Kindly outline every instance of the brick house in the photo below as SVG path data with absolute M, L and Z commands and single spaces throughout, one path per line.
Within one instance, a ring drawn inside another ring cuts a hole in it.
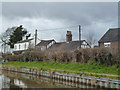
M 112 28 L 108 30 L 102 37 L 98 42 L 99 43 L 99 47 L 104 47 L 117 48 L 117 50 L 120 46 L 120 28 Z

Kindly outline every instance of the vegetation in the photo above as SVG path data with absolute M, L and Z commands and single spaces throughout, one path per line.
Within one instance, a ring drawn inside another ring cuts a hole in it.
M 8 63 L 4 63 L 3 65 L 13 66 L 29 68 L 35 68 L 47 70 L 51 70 L 55 71 L 71 73 L 76 73 L 88 75 L 88 74 L 92 76 L 96 76 L 112 78 L 114 77 L 109 75 L 108 76 L 104 74 L 120 75 L 120 60 L 119 56 L 120 54 L 115 51 L 110 49 L 111 48 L 86 48 L 88 49 L 83 49 L 70 51 L 54 50 L 49 50 L 42 52 L 44 51 L 30 50 L 26 51 L 23 53 L 18 55 L 8 54 L 3 54 L 4 59 L 8 61 Z M 118 78 L 116 75 L 114 78 Z M 97 73 L 101 73 L 100 74 L 96 74 Z M 96 73 L 94 74 L 92 73 Z
M 23 25 L 18 26 L 20 27 L 15 27 L 9 28 L 3 33 L 0 35 L 0 41 L 2 42 L 0 42 L 2 45 L 3 47 L 4 45 L 4 53 L 6 51 L 7 45 L 10 45 L 11 48 L 14 48 L 14 44 L 23 39 L 22 38 L 22 37 L 27 34 L 27 30 L 26 29 L 21 26 Z
M 3 58 L 4 56 L 5 60 L 10 61 L 23 61 L 27 62 L 30 61 L 30 62 L 34 61 L 38 61 L 53 62 L 63 62 L 61 63 L 70 62 L 86 63 L 87 63 L 91 61 L 97 61 L 102 64 L 107 66 L 111 66 L 115 64 L 117 64 L 117 68 L 118 67 L 120 66 L 119 54 L 120 55 L 119 53 L 116 53 L 109 48 L 89 48 L 85 49 L 75 50 L 70 51 L 60 50 L 50 50 L 44 51 L 30 50 L 26 51 L 23 53 L 18 55 L 8 54 L 3 54 Z
M 14 48 L 14 44 L 23 39 L 22 38 L 22 37 L 27 34 L 27 30 L 24 30 L 21 24 L 20 26 L 16 28 L 10 36 L 9 42 L 8 45 L 10 45 L 11 48 Z
M 120 75 L 118 72 L 120 71 L 119 67 L 118 69 L 116 65 L 110 66 L 101 65 L 99 62 L 90 62 L 86 64 L 80 63 L 68 63 L 52 62 L 7 62 L 9 63 L 5 63 L 2 65 L 13 66 L 21 67 L 24 68 L 22 67 L 27 68 L 35 68 L 47 70 L 52 70 L 61 71 L 75 73 L 80 73 L 89 72 L 96 73 L 109 74 L 116 75 Z
M 3 61 L 3 58 L 1 56 L 0 59 L 0 66 Z

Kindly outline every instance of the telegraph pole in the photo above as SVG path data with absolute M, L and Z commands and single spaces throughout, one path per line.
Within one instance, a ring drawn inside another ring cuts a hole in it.
M 35 46 L 36 48 L 37 40 L 37 28 L 35 31 Z
M 6 51 L 6 45 L 4 43 L 4 54 Z
M 81 26 L 80 25 L 78 26 L 79 32 L 79 40 L 80 44 L 79 48 L 81 48 Z

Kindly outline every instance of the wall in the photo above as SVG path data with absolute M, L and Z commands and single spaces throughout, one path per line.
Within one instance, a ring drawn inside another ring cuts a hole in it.
M 99 43 L 99 47 L 104 47 L 104 43 L 100 42 Z
M 15 44 L 15 45 L 14 48 L 15 46 L 14 51 L 19 51 L 28 49 L 29 45 L 29 42 L 25 42 L 23 43 L 19 43 Z M 25 45 L 26 45 L 26 46 L 25 47 Z
M 26 50 L 30 48 L 34 48 L 35 46 L 35 39 L 32 40 L 28 42 L 20 43 L 16 43 L 14 46 L 14 51 L 19 51 Z M 37 39 L 37 44 L 41 41 Z M 20 49 L 19 47 L 20 44 Z M 25 45 L 26 43 L 26 47 Z
M 110 47 L 114 49 L 118 49 L 120 46 L 120 42 L 111 42 L 111 43 Z M 104 47 L 104 43 L 100 42 L 102 43 L 99 43 L 99 47 Z
M 42 69 L 36 69 L 22 68 L 16 67 L 2 66 L 2 68 L 0 69 L 10 71 L 23 73 L 36 75 L 45 77 L 53 79 L 61 80 L 61 82 L 66 81 L 66 82 L 79 83 L 87 85 L 95 86 L 99 88 L 105 88 L 103 89 L 107 88 L 110 89 L 108 88 L 112 88 L 116 90 L 116 89 L 120 89 L 120 83 L 119 85 L 120 80 L 116 80 L 107 78 L 97 77 L 93 76 L 89 76 L 81 74 L 65 73 L 66 72 L 62 73 L 58 72 L 52 70 L 46 71 Z

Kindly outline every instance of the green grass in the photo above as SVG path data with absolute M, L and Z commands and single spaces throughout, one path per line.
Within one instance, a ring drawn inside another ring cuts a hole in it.
M 7 65 L 21 67 L 34 68 L 32 67 L 41 69 L 42 68 L 47 70 L 54 69 L 59 70 L 60 68 L 60 70 L 77 72 L 77 71 L 80 72 L 86 72 L 99 73 L 110 74 L 117 75 L 119 74 L 120 76 L 120 73 L 118 73 L 120 69 L 119 68 L 118 69 L 116 65 L 110 66 L 108 66 L 102 65 L 97 62 L 91 62 L 86 64 L 76 63 L 69 63 L 71 62 L 67 63 L 53 62 L 7 62 L 9 63 L 5 63 L 2 65 Z

